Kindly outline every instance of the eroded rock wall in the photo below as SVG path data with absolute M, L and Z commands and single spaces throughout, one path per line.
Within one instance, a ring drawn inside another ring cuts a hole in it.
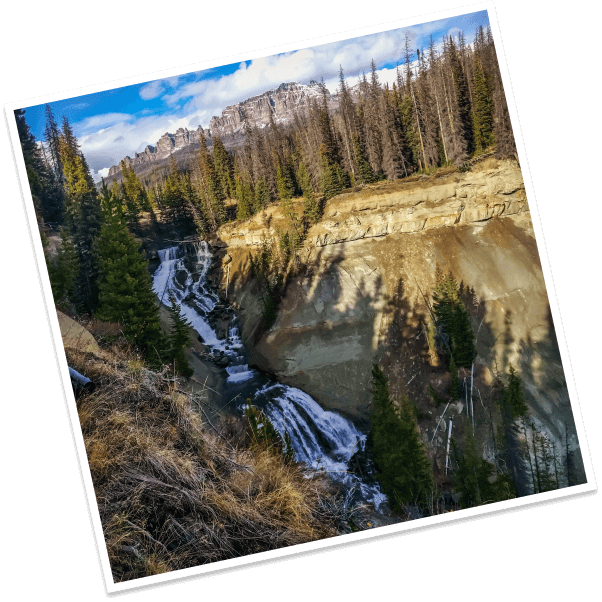
M 487 161 L 470 172 L 410 183 L 378 185 L 331 199 L 326 205 L 323 220 L 311 229 L 300 253 L 300 267 L 289 282 L 275 324 L 259 337 L 262 308 L 257 286 L 250 277 L 250 257 L 265 238 L 275 238 L 284 221 L 275 206 L 246 222 L 224 225 L 212 243 L 230 256 L 229 295 L 239 306 L 244 338 L 253 363 L 274 374 L 282 382 L 303 389 L 327 408 L 341 412 L 367 428 L 370 414 L 370 373 L 373 362 L 380 362 L 386 369 L 393 394 L 407 393 L 433 421 L 424 421 L 425 440 L 435 436 L 436 411 L 428 393 L 429 386 L 445 391 L 446 368 L 431 359 L 424 329 L 428 321 L 428 307 L 437 269 L 450 270 L 461 285 L 477 339 L 475 415 L 487 429 L 494 373 L 507 374 L 510 365 L 519 370 L 534 421 L 552 435 L 558 446 L 577 444 L 573 418 L 521 172 L 516 162 Z

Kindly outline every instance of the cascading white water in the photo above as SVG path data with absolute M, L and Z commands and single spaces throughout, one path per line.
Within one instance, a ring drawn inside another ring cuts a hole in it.
M 289 435 L 296 459 L 317 470 L 324 470 L 334 479 L 342 483 L 349 489 L 357 490 L 361 499 L 372 502 L 377 509 L 386 498 L 377 485 L 367 485 L 355 474 L 348 472 L 348 462 L 356 451 L 365 449 L 366 435 L 358 431 L 354 425 L 339 414 L 322 409 L 313 398 L 301 390 L 278 383 L 266 385 L 256 393 L 253 401 L 263 409 L 278 432 L 284 437 L 285 433 Z
M 324 470 L 334 479 L 344 484 L 348 489 L 357 492 L 362 500 L 374 503 L 376 509 L 386 498 L 377 485 L 369 486 L 357 476 L 347 471 L 350 458 L 359 449 L 364 449 L 366 436 L 358 431 L 354 425 L 338 414 L 324 410 L 308 395 L 300 390 L 272 381 L 255 392 L 253 400 L 267 415 L 282 436 L 287 433 L 290 437 L 296 460 L 318 470 Z M 226 339 L 220 339 L 206 318 L 219 301 L 219 297 L 207 286 L 206 276 L 213 258 L 205 241 L 198 243 L 185 243 L 158 251 L 161 263 L 154 275 L 153 289 L 164 304 L 169 305 L 169 294 L 173 294 L 183 314 L 213 353 L 220 352 L 229 358 L 227 383 L 237 384 L 252 379 L 257 373 L 248 367 L 244 347 L 241 340 L 236 317 L 232 318 Z
M 160 265 L 153 276 L 153 289 L 163 304 L 169 305 L 170 292 L 181 307 L 181 312 L 191 323 L 193 327 L 213 353 L 219 352 L 228 357 L 229 364 L 226 368 L 229 382 L 242 382 L 253 377 L 256 372 L 249 369 L 244 356 L 243 348 L 235 318 L 230 326 L 227 338 L 220 340 L 206 318 L 219 301 L 219 297 L 206 285 L 206 274 L 211 265 L 212 255 L 205 241 L 195 243 L 185 243 L 164 249 L 159 251 Z

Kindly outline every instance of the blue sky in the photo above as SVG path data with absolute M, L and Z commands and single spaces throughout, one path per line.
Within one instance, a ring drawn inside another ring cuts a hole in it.
M 401 63 L 406 30 L 412 37 L 412 48 L 428 48 L 430 34 L 440 44 L 443 37 L 463 31 L 469 44 L 473 41 L 476 28 L 489 22 L 486 10 L 455 17 L 326 44 L 201 71 L 53 102 L 51 107 L 59 124 L 64 114 L 70 121 L 96 179 L 107 173 L 109 167 L 116 164 L 124 157 L 141 151 L 149 144 L 154 145 L 164 132 L 173 132 L 180 127 L 195 129 L 200 125 L 207 127 L 213 115 L 219 115 L 225 107 L 274 88 L 283 82 L 309 83 L 312 79 L 318 81 L 323 78 L 328 88 L 334 93 L 338 85 L 339 64 L 343 67 L 348 84 L 353 85 L 364 71 L 369 72 L 372 58 L 376 64 L 381 82 L 394 81 L 396 64 Z M 43 140 L 45 123 L 44 105 L 26 107 L 26 119 L 37 140 Z

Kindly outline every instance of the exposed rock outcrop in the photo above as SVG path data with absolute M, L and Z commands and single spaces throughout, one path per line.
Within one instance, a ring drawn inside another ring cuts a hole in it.
M 207 145 L 212 146 L 212 136 L 220 136 L 227 148 L 235 146 L 244 136 L 243 120 L 246 119 L 250 126 L 264 127 L 270 122 L 270 115 L 276 124 L 285 125 L 293 121 L 295 111 L 307 109 L 311 98 L 317 99 L 322 97 L 322 89 L 320 84 L 312 82 L 308 85 L 296 83 L 283 83 L 279 87 L 225 108 L 220 117 L 216 116 L 211 118 L 209 129 L 203 129 L 200 125 L 195 131 L 180 127 L 174 135 L 166 131 L 155 145 L 148 145 L 141 153 L 135 153 L 133 158 L 127 156 L 123 159 L 127 165 L 133 168 L 136 173 L 141 173 L 152 163 L 160 163 L 166 161 L 172 153 L 178 162 L 179 155 L 186 156 L 186 150 L 196 150 L 199 146 L 201 134 L 205 136 Z M 108 177 L 120 178 L 121 168 L 117 165 L 109 168 Z M 328 105 L 332 108 L 336 106 L 337 98 L 326 91 Z
M 367 426 L 370 414 L 370 370 L 374 361 L 384 365 L 394 394 L 407 393 L 425 413 L 438 414 L 429 396 L 429 386 L 443 390 L 445 367 L 431 365 L 424 328 L 429 318 L 428 300 L 434 287 L 436 269 L 450 270 L 463 286 L 463 296 L 469 310 L 479 353 L 475 369 L 480 396 L 487 397 L 496 372 L 507 375 L 510 365 L 519 370 L 534 421 L 552 435 L 558 446 L 577 446 L 576 432 L 520 168 L 515 162 L 488 160 L 464 174 L 456 172 L 440 178 L 377 185 L 333 198 L 326 203 L 323 221 L 311 228 L 301 252 L 298 273 L 290 278 L 275 324 L 259 336 L 263 308 L 256 284 L 251 278 L 249 257 L 266 238 L 275 238 L 284 221 L 277 207 L 272 207 L 246 222 L 223 225 L 212 244 L 230 254 L 229 298 L 239 306 L 243 337 L 252 363 L 276 375 L 281 382 L 301 388 L 325 406 Z M 434 420 L 427 423 L 428 438 L 435 445 L 444 438 L 436 432 Z M 477 396 L 480 426 L 489 429 L 485 406 Z M 461 403 L 455 413 L 467 412 Z
M 100 349 L 93 335 L 88 330 L 57 309 L 57 315 L 63 344 L 66 349 L 75 349 L 84 352 L 99 353 Z
M 199 146 L 201 134 L 208 139 L 208 144 L 210 145 L 211 134 L 209 130 L 205 130 L 200 126 L 195 130 L 189 130 L 186 128 L 179 128 L 174 135 L 167 132 L 161 136 L 155 146 L 149 145 L 140 153 L 135 153 L 134 158 L 127 156 L 123 159 L 125 163 L 135 171 L 139 171 L 141 167 L 153 162 L 158 162 L 167 159 L 172 154 L 193 145 Z M 109 177 L 114 177 L 121 173 L 121 167 L 119 165 L 110 167 L 108 174 Z
M 269 124 L 270 114 L 276 124 L 286 124 L 292 121 L 295 111 L 308 108 L 310 100 L 322 97 L 322 87 L 313 81 L 309 86 L 297 83 L 284 83 L 274 90 L 270 90 L 232 106 L 228 106 L 222 113 L 221 117 L 211 117 L 210 128 L 215 135 L 231 135 L 242 132 L 244 128 L 243 120 L 246 119 L 250 126 L 263 127 Z M 330 94 L 327 90 L 327 99 L 330 99 Z

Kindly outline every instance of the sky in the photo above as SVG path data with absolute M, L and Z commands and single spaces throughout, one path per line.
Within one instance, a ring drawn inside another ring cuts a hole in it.
M 392 83 L 395 79 L 397 65 L 402 64 L 406 30 L 410 33 L 413 50 L 428 48 L 430 35 L 439 47 L 444 36 L 455 36 L 462 30 L 467 43 L 472 43 L 477 27 L 489 25 L 487 11 L 482 11 L 278 54 L 167 78 L 66 99 L 49 103 L 59 125 L 64 115 L 69 119 L 96 181 L 107 175 L 109 168 L 125 157 L 141 151 L 149 144 L 154 145 L 165 132 L 173 133 L 179 128 L 197 129 L 200 124 L 206 129 L 213 115 L 219 115 L 228 106 L 277 87 L 284 82 L 307 83 L 323 79 L 329 91 L 335 92 L 339 83 L 339 67 L 342 66 L 348 85 L 354 85 L 363 72 L 369 73 L 372 59 L 376 65 L 380 81 Z M 37 140 L 44 140 L 45 117 L 43 104 L 26 108 L 26 120 Z

